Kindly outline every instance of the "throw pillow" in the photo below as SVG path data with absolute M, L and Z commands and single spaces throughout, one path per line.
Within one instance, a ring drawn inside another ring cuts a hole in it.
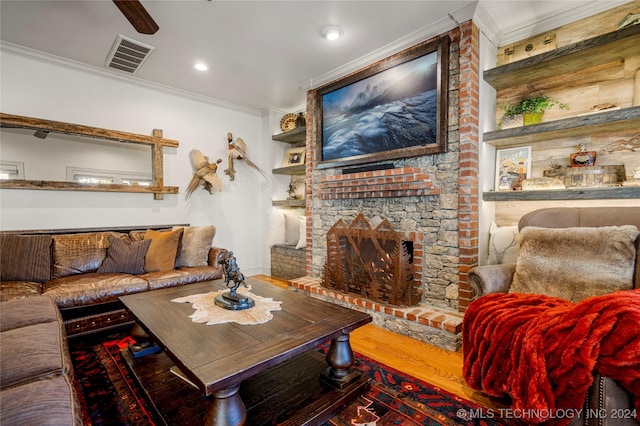
M 518 236 L 518 226 L 511 226 L 499 227 L 496 223 L 491 222 L 489 233 L 490 234 L 489 243 L 488 259 L 487 264 L 491 265 L 507 263 L 516 263 L 519 249 Z
M 145 239 L 151 240 L 145 260 L 145 270 L 149 272 L 174 270 L 175 264 L 181 237 L 183 232 L 183 227 L 175 230 L 161 232 L 148 229 L 145 234 Z
M 270 220 L 269 239 L 269 246 L 284 244 L 285 240 L 285 215 L 280 212 L 275 212 L 271 214 Z
M 299 217 L 299 238 L 296 245 L 296 249 L 300 249 L 301 248 L 306 247 L 306 217 Z
M 191 226 L 186 228 L 178 227 L 174 227 L 173 230 L 180 229 L 184 230 L 176 261 L 176 267 L 186 266 L 184 267 L 206 266 L 208 263 L 208 256 L 216 230 L 215 226 Z
M 123 273 L 136 275 L 145 273 L 145 259 L 151 240 L 132 241 L 129 239 L 115 237 L 110 235 L 108 238 L 109 246 L 107 250 L 107 255 L 103 262 L 96 272 L 101 273 Z
M 0 238 L 0 281 L 20 281 L 43 282 L 47 281 L 51 279 L 51 254 L 50 250 L 52 242 L 51 236 L 45 235 L 34 235 L 30 236 L 12 235 L 2 235 Z
M 557 297 L 576 302 L 588 297 L 632 288 L 633 284 L 634 261 L 636 256 L 635 241 L 638 237 L 638 229 L 630 224 L 625 226 L 557 228 L 524 227 L 520 233 L 520 248 L 515 273 L 510 292 L 542 294 Z

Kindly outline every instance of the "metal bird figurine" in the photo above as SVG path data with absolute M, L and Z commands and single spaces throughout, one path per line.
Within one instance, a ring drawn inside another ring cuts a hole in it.
M 217 164 L 221 163 L 223 159 L 219 159 L 214 163 L 209 163 L 209 158 L 201 153 L 200 151 L 195 149 L 190 152 L 191 159 L 195 171 L 194 175 L 187 188 L 186 195 L 187 200 L 193 192 L 202 184 L 205 190 L 212 194 L 212 189 L 222 192 L 223 186 L 216 172 L 218 167 Z
M 258 172 L 268 181 L 267 175 L 254 163 L 247 158 L 246 153 L 246 143 L 241 138 L 237 138 L 234 143 L 232 133 L 228 133 L 227 135 L 228 143 L 228 161 L 229 167 L 224 171 L 229 177 L 233 181 L 235 177 L 234 159 L 243 161 L 251 168 Z

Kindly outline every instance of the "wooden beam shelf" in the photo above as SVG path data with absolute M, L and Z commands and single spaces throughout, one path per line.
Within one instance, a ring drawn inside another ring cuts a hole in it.
M 180 143 L 176 140 L 163 138 L 161 129 L 154 129 L 151 136 L 56 121 L 23 116 L 0 113 L 0 128 L 14 128 L 85 137 L 94 139 L 127 143 L 150 145 L 152 150 L 152 185 L 148 187 L 134 185 L 112 184 L 90 184 L 74 182 L 35 180 L 0 180 L 0 189 L 27 189 L 106 192 L 143 193 L 153 193 L 156 200 L 162 200 L 165 194 L 177 194 L 179 191 L 178 187 L 168 187 L 163 184 L 163 147 L 177 148 Z
M 304 199 L 300 200 L 295 199 L 297 200 L 273 200 L 271 204 L 275 207 L 283 207 L 294 208 L 305 207 L 306 203 Z
M 543 53 L 484 71 L 483 76 L 484 80 L 497 90 L 537 81 L 600 64 L 621 59 L 630 54 L 636 54 L 640 43 L 640 25 L 635 25 L 588 39 Z
M 533 143 L 540 141 L 568 137 L 578 137 L 582 136 L 640 129 L 640 105 L 619 110 L 608 111 L 525 126 L 483 133 L 483 141 L 497 147 L 512 146 Z
M 640 185 L 623 187 L 601 188 L 597 187 L 591 188 L 572 188 L 556 190 L 538 190 L 499 192 L 492 191 L 483 193 L 483 201 L 536 201 L 559 200 L 585 200 L 608 199 L 629 199 L 640 198 Z
M 306 139 L 306 127 L 299 127 L 292 130 L 280 133 L 272 136 L 272 140 L 293 144 L 296 144 L 300 142 L 304 142 Z
M 305 175 L 306 171 L 306 167 L 304 163 L 299 165 L 282 167 L 272 169 L 272 173 L 274 174 L 287 175 Z

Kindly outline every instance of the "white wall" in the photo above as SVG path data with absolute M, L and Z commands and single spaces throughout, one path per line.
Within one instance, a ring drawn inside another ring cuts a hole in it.
M 178 140 L 180 147 L 164 149 L 164 182 L 166 186 L 179 186 L 180 195 L 164 195 L 164 200 L 155 200 L 150 194 L 0 189 L 0 230 L 42 229 L 187 223 L 194 225 L 215 225 L 217 229 L 214 245 L 232 249 L 245 276 L 264 272 L 263 250 L 266 244 L 263 237 L 264 216 L 270 213 L 270 184 L 243 163 L 236 164 L 236 178 L 232 183 L 223 172 L 226 167 L 227 132 L 246 141 L 249 158 L 267 172 L 272 169 L 268 152 L 272 145 L 263 141 L 263 118 L 259 111 L 224 104 L 136 82 L 133 78 L 122 78 L 110 71 L 66 65 L 51 58 L 3 48 L 1 52 L 0 107 L 1 112 L 149 135 L 154 128 L 162 129 L 166 138 Z M 199 149 L 212 160 L 222 158 L 218 173 L 224 184 L 224 192 L 211 194 L 199 189 L 186 202 L 185 190 L 193 174 L 189 153 L 193 149 Z M 0 140 L 0 158 L 4 159 Z

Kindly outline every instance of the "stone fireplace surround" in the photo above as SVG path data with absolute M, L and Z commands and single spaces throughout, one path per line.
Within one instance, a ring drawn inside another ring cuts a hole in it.
M 477 264 L 478 248 L 478 90 L 479 85 L 478 28 L 470 21 L 450 31 L 449 99 L 447 152 L 395 160 L 393 169 L 343 174 L 340 168 L 318 170 L 315 145 L 316 90 L 308 91 L 307 99 L 307 142 L 306 165 L 306 211 L 307 225 L 306 276 L 289 281 L 293 288 L 315 297 L 370 313 L 377 325 L 450 350 L 459 350 L 461 345 L 461 329 L 463 313 L 472 296 L 466 273 Z M 396 307 L 374 303 L 357 295 L 340 293 L 321 287 L 320 282 L 326 255 L 326 233 L 340 219 L 349 224 L 360 212 L 372 223 L 388 220 L 396 230 L 410 236 L 414 243 L 414 268 L 421 276 L 423 292 L 421 304 L 413 307 Z

